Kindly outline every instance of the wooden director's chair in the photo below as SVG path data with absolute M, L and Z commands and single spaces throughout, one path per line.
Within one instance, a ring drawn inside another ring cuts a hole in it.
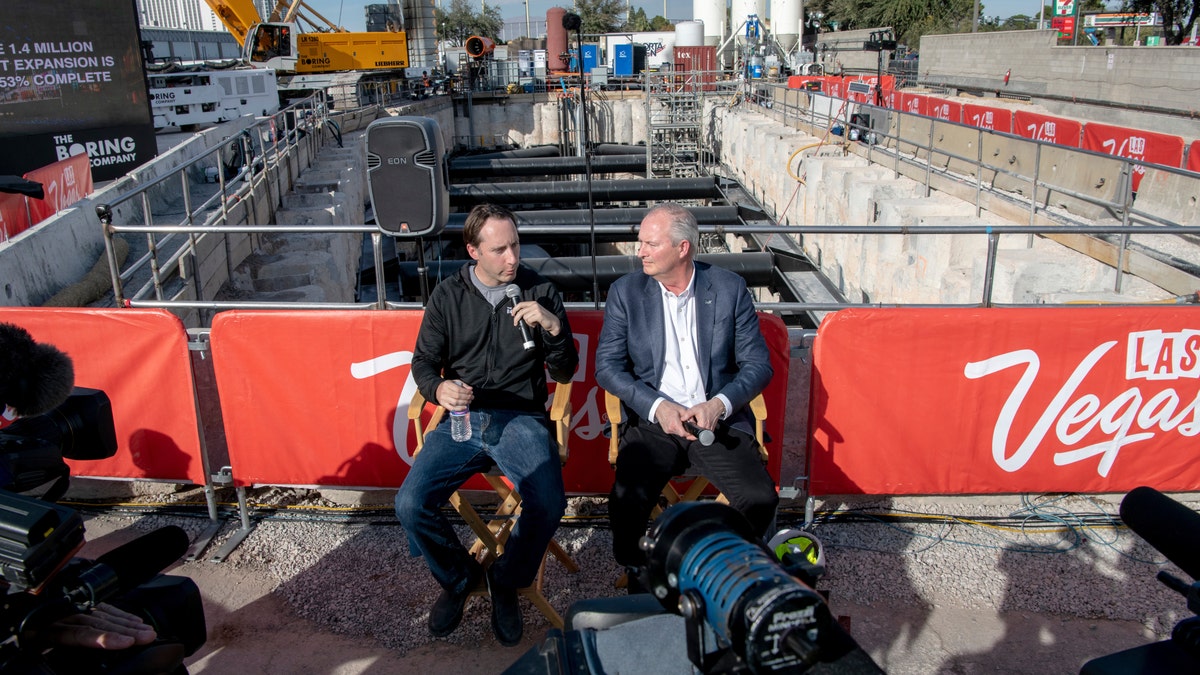
M 492 469 L 482 475 L 500 499 L 495 518 L 485 521 L 458 490 L 451 495 L 449 502 L 477 537 L 469 551 L 485 569 L 500 555 L 521 510 L 521 498 L 506 477 L 493 465 Z M 518 590 L 518 594 L 526 598 L 537 607 L 555 628 L 563 629 L 563 619 L 544 595 L 543 584 L 546 557 L 553 554 L 570 573 L 579 571 L 579 566 L 556 540 L 552 539 L 532 585 Z M 568 441 L 572 410 L 570 401 L 572 382 L 556 384 L 550 415 L 553 424 L 561 462 L 565 465 L 569 455 Z M 416 448 L 414 456 L 423 448 L 425 434 L 435 428 L 446 413 L 445 407 L 435 406 L 427 422 L 422 423 L 422 416 L 427 400 L 417 391 L 408 409 L 408 417 L 416 433 Z M 471 596 L 488 595 L 485 582 L 471 592 Z
M 668 507 L 677 503 L 697 500 L 710 484 L 709 480 L 693 468 L 689 468 L 685 473 L 672 479 L 662 490 L 662 495 Z M 623 411 L 620 398 L 606 391 L 605 396 L 605 407 L 610 423 L 610 434 L 608 460 L 615 471 L 619 450 L 619 426 L 623 419 Z M 749 404 L 755 421 L 754 429 L 760 452 L 760 457 L 764 464 L 769 460 L 765 444 L 764 423 L 767 417 L 767 411 L 764 397 L 760 392 Z M 651 518 L 657 518 L 664 510 L 660 504 L 652 511 Z M 728 499 L 720 492 L 716 498 L 718 502 L 728 504 Z M 676 483 L 682 484 L 687 481 L 691 482 L 681 493 Z

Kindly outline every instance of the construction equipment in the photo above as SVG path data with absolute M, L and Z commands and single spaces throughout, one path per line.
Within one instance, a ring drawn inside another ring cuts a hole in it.
M 349 71 L 389 70 L 409 67 L 407 36 L 398 26 L 388 26 L 395 30 L 375 32 L 350 32 L 334 24 L 300 0 L 278 0 L 269 18 L 264 22 L 252 0 L 205 0 L 242 47 L 244 58 L 253 65 L 273 69 L 280 74 L 319 74 Z

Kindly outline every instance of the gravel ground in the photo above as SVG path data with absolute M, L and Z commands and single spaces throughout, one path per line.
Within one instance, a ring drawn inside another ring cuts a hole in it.
M 1153 579 L 1159 569 L 1175 569 L 1127 529 L 1096 524 L 1117 511 L 1118 497 L 1059 496 L 1023 500 L 1016 497 L 950 498 L 819 503 L 814 533 L 824 542 L 829 571 L 817 588 L 828 591 L 831 607 L 875 660 L 890 673 L 1076 672 L 1085 660 L 1166 637 L 1176 622 L 1190 615 L 1184 600 Z M 209 642 L 191 661 L 192 672 L 222 673 L 234 662 L 254 672 L 481 672 L 498 672 L 543 638 L 550 626 L 534 607 L 525 603 L 526 639 L 519 648 L 503 649 L 491 637 L 488 600 L 471 599 L 461 627 L 447 639 L 433 639 L 425 629 L 426 612 L 439 591 L 420 558 L 409 557 L 404 532 L 385 509 L 333 523 L 331 514 L 314 521 L 311 510 L 280 510 L 259 520 L 251 535 L 220 565 L 202 560 L 181 564 L 170 572 L 192 576 L 201 586 L 209 616 Z M 576 498 L 557 537 L 583 569 L 572 575 L 554 560 L 546 565 L 547 598 L 562 614 L 575 600 L 618 595 L 612 584 L 618 574 L 600 500 Z M 88 558 L 164 523 L 180 524 L 195 537 L 208 523 L 204 518 L 88 511 Z M 252 495 L 252 500 L 320 507 L 332 504 L 317 493 L 276 489 Z M 209 557 L 237 528 L 233 517 L 206 552 Z M 912 512 L 906 522 L 885 522 L 880 513 Z M 781 513 L 781 525 L 799 518 L 793 511 Z M 955 514 L 955 522 L 934 514 Z

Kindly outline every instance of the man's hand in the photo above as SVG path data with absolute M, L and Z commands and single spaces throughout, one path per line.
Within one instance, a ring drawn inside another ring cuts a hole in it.
M 45 637 L 49 644 L 56 646 L 93 648 L 108 650 L 117 650 L 152 643 L 156 637 L 155 631 L 136 616 L 103 602 L 90 612 L 72 615 L 50 625 L 45 632 Z
M 683 412 L 681 416 L 681 422 L 690 422 L 699 428 L 713 430 L 725 410 L 724 404 L 718 399 L 714 398 L 692 407 Z
M 436 392 L 438 404 L 450 411 L 458 411 L 466 409 L 473 399 L 473 388 L 458 380 L 445 380 L 439 384 Z
M 689 411 L 680 405 L 664 398 L 658 405 L 654 412 L 655 420 L 666 433 L 683 437 L 689 440 L 697 440 L 682 424 L 685 414 Z
M 557 336 L 561 329 L 561 322 L 557 316 L 535 301 L 531 300 L 516 304 L 512 313 L 514 327 L 522 319 L 528 326 L 539 326 L 553 336 Z

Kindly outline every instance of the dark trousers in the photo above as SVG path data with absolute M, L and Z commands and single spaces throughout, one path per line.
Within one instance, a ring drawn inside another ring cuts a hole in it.
M 774 520 L 778 497 L 774 483 L 761 461 L 756 440 L 752 435 L 728 427 L 718 430 L 714 443 L 710 446 L 665 433 L 658 425 L 632 419 L 622 429 L 614 484 L 609 497 L 609 514 L 613 535 L 614 556 L 619 564 L 626 566 L 641 566 L 646 563 L 638 545 L 639 540 L 647 531 L 649 518 L 663 488 L 671 478 L 684 472 L 693 465 L 728 498 L 731 505 L 745 516 L 758 536 L 762 536 Z

